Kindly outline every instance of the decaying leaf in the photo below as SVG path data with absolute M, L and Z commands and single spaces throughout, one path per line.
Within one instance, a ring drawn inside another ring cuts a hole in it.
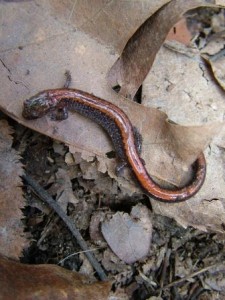
M 194 56 L 188 55 L 181 55 L 164 47 L 160 49 L 155 62 L 143 85 L 143 104 L 147 106 L 152 106 L 157 107 L 166 112 L 171 119 L 176 122 L 188 125 L 210 122 L 219 121 L 222 123 L 224 119 L 224 94 L 213 81 L 211 74 L 208 70 L 206 65 L 200 56 L 200 51 L 196 49 L 197 51 Z M 205 152 L 207 159 L 207 174 L 205 183 L 202 190 L 192 199 L 176 207 L 166 206 L 160 203 L 153 203 L 154 211 L 161 214 L 175 218 L 179 224 L 185 227 L 190 225 L 201 230 L 210 230 L 223 231 L 222 225 L 224 221 L 224 182 L 223 178 L 224 168 L 224 152 L 216 146 L 224 147 L 224 127 L 218 128 L 218 132 L 220 132 L 220 138 L 214 140 Z M 187 125 L 182 133 L 175 124 L 171 124 L 171 129 L 176 137 L 175 139 L 178 143 L 182 143 L 189 135 L 189 130 Z M 201 131 L 195 133 L 198 141 L 202 138 L 201 127 L 196 127 L 196 129 Z M 182 150 L 181 157 L 186 157 L 185 151 L 189 151 L 189 146 L 188 145 Z M 206 128 L 203 132 L 203 136 L 209 134 L 213 127 Z M 189 142 L 194 144 L 196 140 L 193 135 Z M 210 47 L 210 53 L 213 54 L 213 47 Z M 201 203 L 194 199 L 202 199 Z M 193 127 L 190 126 L 191 133 Z M 186 47 L 187 51 L 191 48 Z
M 221 264 L 216 266 L 210 270 L 210 276 L 204 280 L 204 287 L 206 288 L 210 288 L 215 291 L 219 292 L 223 292 L 220 294 L 223 295 L 225 294 L 225 282 L 224 278 L 225 270 L 225 265 L 223 264 Z
M 21 210 L 25 205 L 25 201 L 23 197 L 22 184 L 20 176 L 23 174 L 22 164 L 19 162 L 20 158 L 17 152 L 12 147 L 12 137 L 11 135 L 13 132 L 6 121 L 2 120 L 0 122 L 1 131 L 0 134 L 0 176 L 1 180 L 0 191 L 0 253 L 14 259 L 18 259 L 22 255 L 22 251 L 29 245 L 28 241 L 24 232 L 24 225 L 22 221 L 23 215 Z
M 215 84 L 209 89 L 208 84 L 210 81 L 210 75 L 205 68 L 202 74 L 202 65 L 194 60 L 184 56 L 181 61 L 177 61 L 177 54 L 163 48 L 158 55 L 158 59 L 165 57 L 169 58 L 167 62 L 164 58 L 162 65 L 154 65 L 151 73 L 147 77 L 143 91 L 146 105 L 150 104 L 159 107 L 167 112 L 173 120 L 180 122 L 184 119 L 186 124 L 196 122 L 213 121 L 217 119 L 222 121 L 224 112 L 224 96 Z M 175 217 L 176 221 L 184 227 L 191 226 L 205 231 L 212 230 L 223 232 L 224 212 L 224 181 L 223 177 L 224 171 L 224 160 L 225 162 L 224 152 L 213 143 L 211 145 L 205 153 L 207 162 L 207 174 L 205 183 L 203 187 L 195 197 L 184 203 L 173 206 L 165 205 L 161 203 L 152 202 L 155 212 L 170 217 Z M 157 87 L 162 82 L 156 78 L 160 76 L 163 68 L 167 76 L 166 82 L 162 85 L 160 91 Z M 187 130 L 185 134 L 175 140 L 182 142 L 189 135 Z M 194 74 L 199 74 L 199 79 L 196 83 Z M 201 138 L 201 132 L 195 135 L 197 139 Z M 219 145 L 224 144 L 224 138 L 221 138 Z M 175 125 L 171 124 L 174 130 L 179 130 Z M 195 143 L 195 138 L 192 137 L 190 143 Z M 211 129 L 205 128 L 204 135 Z M 177 67 L 171 70 L 171 64 Z M 173 88 L 167 91 L 172 84 Z M 186 155 L 184 150 L 181 155 Z M 221 134 L 225 131 L 221 128 Z M 155 86 L 151 84 L 154 80 Z M 196 201 L 197 198 L 203 201 Z M 184 84 L 186 85 L 184 94 Z M 205 95 L 204 99 L 200 95 Z M 184 77 L 180 74 L 186 74 Z M 187 145 L 186 152 L 189 149 Z M 158 96 L 155 98 L 156 92 Z M 183 105 L 179 105 L 182 101 Z
M 89 283 L 87 278 L 75 272 L 69 271 L 58 266 L 52 265 L 30 265 L 22 264 L 7 259 L 3 257 L 0 257 L 0 287 L 1 285 L 0 295 L 1 299 L 13 300 L 14 299 L 20 300 L 31 299 L 52 299 L 56 300 L 69 299 L 108 299 L 109 294 L 111 287 L 111 282 L 101 282 Z
M 118 273 L 125 272 L 126 272 L 130 278 L 132 277 L 133 273 L 132 266 L 127 264 L 123 261 L 108 247 L 107 248 L 104 252 L 104 255 L 102 259 L 102 264 L 105 270 L 109 271 L 110 272 L 115 273 L 120 272 Z
M 157 11 L 134 33 L 127 43 L 120 57 L 109 71 L 108 76 L 108 80 L 112 86 L 121 86 L 120 94 L 126 97 L 133 99 L 134 96 L 146 77 L 155 59 L 155 57 L 166 37 L 172 27 L 181 17 L 186 11 L 197 7 L 209 5 L 209 1 L 194 0 L 172 0 Z M 213 5 L 215 1 L 210 1 Z
M 103 220 L 104 220 L 105 216 L 105 212 L 101 211 L 96 211 L 98 212 L 94 212 L 91 218 L 90 223 L 89 231 L 91 240 L 96 244 L 94 245 L 104 245 L 105 243 L 104 239 L 100 230 L 100 225 Z
M 101 41 L 102 43 L 114 48 L 120 53 L 124 47 L 127 41 L 133 34 L 138 27 L 151 15 L 162 6 L 171 0 L 155 0 L 157 1 L 142 0 L 140 5 L 140 1 L 123 1 L 117 0 L 109 1 L 95 0 L 94 4 L 92 5 L 82 0 L 78 0 L 75 2 L 64 2 L 55 0 L 48 3 L 48 7 L 51 11 L 51 14 L 56 15 L 64 22 L 69 20 L 69 23 L 83 31 L 93 38 Z
M 111 219 L 103 222 L 101 229 L 104 237 L 111 248 L 116 255 L 125 262 L 130 264 L 142 259 L 148 254 L 151 242 L 152 232 L 152 226 L 150 217 L 148 209 L 144 205 L 139 204 L 132 208 L 130 215 L 126 213 L 117 212 Z
M 217 40 L 214 44 L 217 48 L 218 50 L 218 46 L 223 49 L 213 55 L 210 55 L 210 56 L 203 53 L 202 55 L 203 57 L 208 63 L 211 67 L 212 70 L 215 77 L 215 78 L 221 87 L 225 90 L 225 52 L 223 48 L 224 48 L 224 38 L 219 40 Z
M 212 17 L 211 24 L 211 28 L 212 34 L 206 39 L 204 47 L 201 48 L 201 55 L 205 60 L 211 67 L 214 76 L 217 81 L 222 88 L 225 89 L 225 77 L 224 68 L 225 64 L 224 53 L 224 44 L 225 30 L 224 32 L 225 26 L 225 20 L 224 11 L 222 10 L 216 14 Z
M 187 23 L 186 18 L 183 17 L 180 21 L 179 21 L 171 28 L 169 33 L 168 34 L 166 38 L 166 40 L 174 40 L 181 43 L 185 45 L 187 45 L 189 44 L 192 37 L 191 33 L 190 32 L 187 27 Z
M 75 205 L 78 203 L 78 198 L 77 200 L 73 192 L 72 187 L 71 181 L 69 175 L 66 170 L 60 169 L 59 169 L 56 175 L 56 179 L 57 199 L 58 202 L 65 212 L 66 212 L 68 204 L 69 203 L 71 203 Z

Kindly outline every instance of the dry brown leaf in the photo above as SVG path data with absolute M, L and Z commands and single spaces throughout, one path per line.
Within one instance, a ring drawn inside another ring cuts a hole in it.
M 111 219 L 103 221 L 101 229 L 104 237 L 110 247 L 117 256 L 122 260 L 129 264 L 133 263 L 146 257 L 149 251 L 152 235 L 152 225 L 149 212 L 147 208 L 140 204 L 132 208 L 130 215 L 126 214 L 128 213 L 117 212 Z
M 28 241 L 24 232 L 24 225 L 21 220 L 23 216 L 21 209 L 25 207 L 25 201 L 23 197 L 23 192 L 21 188 L 22 184 L 20 176 L 22 176 L 23 172 L 22 165 L 19 161 L 20 158 L 18 154 L 12 147 L 12 135 L 13 131 L 5 120 L 0 120 L 0 125 L 1 129 L 0 136 L 0 176 L 1 180 L 0 195 L 0 253 L 14 259 L 18 259 L 22 255 L 22 251 L 29 245 Z
M 211 67 L 213 74 L 215 77 L 215 78 L 221 87 L 225 90 L 225 57 L 224 52 L 225 54 L 224 47 L 224 37 L 222 40 L 221 38 L 219 42 L 217 39 L 214 44 L 216 48 L 214 51 L 219 48 L 223 48 L 221 49 L 223 50 L 219 49 L 219 52 L 210 55 L 210 56 L 203 53 L 207 50 L 205 48 L 202 55 L 202 56 L 207 62 Z M 213 46 L 212 48 L 209 50 L 212 50 Z
M 13 48 L 2 55 L 2 69 L 5 89 L 0 100 L 2 109 L 18 120 L 30 127 L 76 147 L 77 150 L 83 151 L 82 155 L 84 156 L 84 150 L 90 154 L 104 157 L 106 153 L 112 150 L 109 140 L 99 127 L 77 114 L 62 122 L 53 122 L 46 118 L 36 121 L 25 122 L 21 117 L 22 101 L 29 95 L 48 87 L 58 87 L 63 85 L 62 72 L 68 64 L 77 66 L 72 71 L 76 83 L 76 87 L 96 94 L 106 99 L 112 98 L 113 102 L 124 109 L 143 136 L 145 147 L 142 155 L 151 174 L 177 185 L 184 183 L 183 179 L 188 177 L 183 171 L 185 165 L 192 163 L 198 154 L 209 141 L 211 137 L 206 136 L 203 144 L 197 143 L 190 145 L 190 139 L 186 139 L 183 149 L 189 146 L 191 155 L 186 161 L 182 161 L 176 153 L 176 141 L 171 132 L 169 132 L 170 126 L 166 121 L 167 116 L 155 110 L 145 108 L 137 104 L 132 104 L 124 99 L 120 100 L 107 88 L 103 76 L 110 64 L 109 56 L 109 50 L 103 47 L 99 50 L 100 45 L 81 33 L 74 33 L 67 29 L 67 33 L 62 36 L 62 32 L 66 28 L 55 23 L 55 18 L 46 18 L 49 25 L 43 23 L 43 8 L 41 11 L 31 3 L 25 3 L 23 9 L 32 10 L 36 17 L 26 15 L 30 24 L 39 24 L 38 30 L 34 25 L 29 37 L 21 35 L 24 45 L 23 50 L 14 50 L 18 44 L 17 39 Z M 8 24 L 7 28 L 21 20 L 20 11 L 11 15 L 16 4 L 3 7 Z M 20 34 L 26 29 L 26 23 L 21 23 L 17 28 Z M 111 176 L 115 176 L 113 160 L 109 169 Z M 8 46 L 8 37 L 3 42 L 3 48 Z M 41 75 L 37 81 L 35 73 L 38 69 Z M 29 78 L 23 71 L 25 67 L 30 73 Z M 97 76 L 93 78 L 91 70 L 95 70 Z M 19 102 L 17 94 L 22 95 Z M 13 99 L 6 103 L 4 99 Z M 22 80 L 16 80 L 17 75 Z M 110 165 L 110 159 L 105 162 Z M 95 60 L 93 60 L 93 53 L 95 53 Z M 26 91 L 28 85 L 30 92 Z M 45 60 L 40 59 L 45 55 Z M 49 72 L 43 72 L 46 68 Z M 54 76 L 50 77 L 53 71 Z M 73 55 L 75 49 L 76 56 Z M 56 79 L 58 83 L 53 83 Z M 51 40 L 48 36 L 52 36 Z
M 187 23 L 186 18 L 183 18 L 175 24 L 171 29 L 166 38 L 168 40 L 174 40 L 183 44 L 188 45 L 189 45 L 192 38 L 192 36 L 190 32 L 187 27 Z
M 161 48 L 158 54 L 155 62 L 143 85 L 143 99 L 142 103 L 147 106 L 152 106 L 157 107 L 166 112 L 172 120 L 178 123 L 187 124 L 213 122 L 217 120 L 223 122 L 225 105 L 224 98 L 224 94 L 213 81 L 212 77 L 200 56 L 200 51 L 195 51 L 195 55 L 189 55 L 190 48 L 186 47 L 186 52 L 181 52 L 186 55 L 181 55 L 165 48 Z M 224 127 L 221 127 L 219 136 L 214 141 L 206 153 L 207 161 L 207 175 L 205 184 L 197 196 L 180 206 L 179 204 L 173 207 L 157 203 L 153 203 L 154 211 L 167 216 L 174 217 L 182 225 L 186 227 L 190 225 L 205 231 L 209 230 L 223 232 L 224 212 L 224 163 L 225 159 L 223 150 L 216 146 L 224 147 L 225 143 Z M 186 131 L 187 127 L 183 132 L 173 124 L 171 129 L 179 145 L 190 134 Z M 208 52 L 212 54 L 221 50 L 223 43 L 212 46 L 211 42 L 207 47 L 202 50 L 203 53 Z M 206 134 L 210 134 L 210 126 L 201 134 L 199 126 L 199 133 L 195 136 L 199 140 Z M 194 198 L 203 199 L 201 203 L 196 202 Z M 186 156 L 185 151 L 182 151 L 182 157 Z M 195 138 L 192 138 L 192 143 L 195 143 Z M 188 144 L 186 149 L 188 152 Z
M 204 288 L 208 289 L 209 288 L 213 290 L 222 293 L 219 295 L 225 295 L 225 281 L 224 277 L 225 273 L 225 265 L 221 263 L 218 267 L 218 264 L 217 267 L 211 269 L 210 272 L 210 276 L 204 280 L 203 284 Z
M 67 211 L 68 202 L 69 203 L 71 203 L 75 205 L 78 203 L 78 199 L 75 196 L 72 189 L 72 185 L 71 180 L 67 171 L 63 169 L 59 169 L 56 174 L 56 181 L 55 185 L 57 186 L 57 201 L 65 212 Z
M 214 76 L 217 81 L 222 88 L 225 89 L 225 77 L 224 68 L 225 64 L 224 53 L 225 53 L 224 48 L 225 26 L 225 18 L 223 10 L 217 14 L 215 14 L 212 18 L 211 22 L 212 32 L 215 32 L 206 40 L 206 44 L 201 50 L 201 55 L 211 67 Z
M 121 52 L 127 41 L 141 24 L 158 9 L 171 0 L 159 0 L 153 1 L 149 0 L 135 1 L 126 1 L 114 0 L 110 1 L 94 0 L 93 5 L 90 5 L 87 1 L 79 0 L 72 2 L 59 1 L 55 0 L 48 3 L 50 7 L 51 14 L 56 15 L 65 23 L 65 20 L 81 30 L 87 33 L 94 38 L 116 49 L 118 53 Z
M 129 265 L 124 262 L 108 247 L 104 252 L 103 256 L 101 260 L 102 266 L 103 264 L 104 269 L 115 274 L 118 273 L 128 273 L 129 275 L 128 277 L 132 278 L 133 273 L 132 266 Z
M 58 266 L 52 265 L 31 265 L 21 264 L 17 262 L 11 261 L 3 257 L 0 257 L 0 298 L 9 300 L 44 299 L 55 299 L 53 300 L 61 299 L 93 299 L 98 300 L 108 299 L 109 294 L 111 287 L 111 282 L 97 282 L 90 284 L 87 278 L 73 271 L 69 271 Z
M 172 0 L 158 10 L 148 19 L 142 25 L 132 36 L 127 43 L 120 57 L 112 67 L 108 74 L 108 79 L 112 87 L 119 85 L 121 88 L 119 93 L 124 96 L 133 99 L 138 89 L 141 85 L 149 72 L 154 61 L 156 55 L 170 30 L 178 21 L 186 11 L 199 7 L 210 5 L 209 3 L 215 4 L 215 1 L 193 0 Z
M 147 77 L 143 86 L 143 104 L 158 107 L 167 112 L 171 119 L 179 123 L 182 122 L 187 124 L 213 122 L 216 120 L 223 121 L 225 108 L 224 95 L 212 81 L 211 76 L 207 71 L 202 62 L 183 55 L 178 59 L 178 54 L 162 47 L 157 56 L 157 61 L 153 66 L 152 71 Z M 204 230 L 223 231 L 222 225 L 225 220 L 224 207 L 224 163 L 225 159 L 224 152 L 219 149 L 215 144 L 215 142 L 220 145 L 224 144 L 225 136 L 224 127 L 221 127 L 221 137 L 219 141 L 215 140 L 210 146 L 205 153 L 207 162 L 207 175 L 204 185 L 197 195 L 184 203 L 170 206 L 159 203 L 151 202 L 156 213 L 175 218 L 178 223 L 185 227 L 190 226 Z M 189 136 L 188 130 L 188 126 L 183 128 L 183 134 L 176 125 L 171 124 L 171 129 L 174 135 L 178 135 L 176 140 L 179 144 Z M 198 141 L 206 134 L 210 134 L 210 130 L 216 130 L 207 126 L 201 134 L 201 127 L 196 127 L 196 137 Z M 186 157 L 185 150 L 190 151 L 189 145 L 196 143 L 196 139 L 193 136 L 182 152 L 182 156 Z M 202 201 L 195 201 L 198 199 L 202 199 Z
M 19 46 L 17 39 L 11 50 L 2 53 L 2 75 L 5 87 L 0 100 L 1 107 L 14 118 L 32 128 L 74 146 L 81 151 L 90 155 L 96 155 L 104 158 L 106 153 L 112 150 L 109 140 L 100 128 L 92 122 L 76 114 L 63 122 L 53 122 L 46 118 L 36 121 L 26 121 L 21 118 L 22 101 L 30 95 L 47 87 L 58 87 L 63 85 L 62 73 L 68 65 L 75 66 L 72 70 L 74 80 L 76 80 L 76 87 L 93 93 L 106 99 L 110 99 L 125 111 L 142 134 L 145 146 L 142 154 L 150 174 L 163 179 L 177 185 L 181 184 L 187 176 L 183 171 L 185 164 L 189 166 L 203 148 L 212 138 L 206 135 L 203 143 L 195 143 L 190 146 L 191 140 L 187 138 L 183 145 L 183 149 L 189 146 L 191 155 L 183 162 L 176 153 L 176 139 L 170 131 L 170 126 L 166 121 L 167 116 L 155 110 L 145 108 L 137 104 L 132 104 L 125 99 L 121 100 L 107 88 L 104 77 L 110 65 L 110 57 L 109 50 L 99 45 L 96 41 L 91 39 L 79 32 L 74 33 L 67 29 L 67 33 L 61 34 L 65 27 L 55 24 L 56 20 L 50 16 L 43 20 L 43 7 L 41 11 L 32 3 L 24 3 L 24 9 L 28 9 L 27 22 L 34 25 L 29 37 L 20 34 L 26 29 L 26 23 L 21 23 L 17 28 L 24 45 L 23 50 L 13 50 Z M 20 10 L 13 14 L 16 3 L 9 6 L 3 5 L 4 13 L 7 19 L 8 24 L 7 28 L 11 28 L 16 23 L 21 21 Z M 8 35 L 4 32 L 3 45 L 3 49 L 8 46 Z M 115 177 L 114 166 L 114 160 L 109 171 L 111 176 Z M 25 73 L 24 67 L 30 72 L 29 78 Z M 38 81 L 35 74 L 38 69 L 40 73 Z M 94 70 L 97 76 L 93 77 L 90 70 Z M 36 17 L 29 16 L 30 9 Z M 95 61 L 91 53 L 95 53 Z M 5 102 L 5 98 L 13 100 Z M 110 165 L 110 159 L 105 162 Z M 47 25 L 43 21 L 51 22 Z M 45 60 L 40 59 L 45 55 Z M 39 24 L 38 30 L 35 24 Z M 17 75 L 21 80 L 16 79 Z M 52 36 L 51 40 L 48 36 Z

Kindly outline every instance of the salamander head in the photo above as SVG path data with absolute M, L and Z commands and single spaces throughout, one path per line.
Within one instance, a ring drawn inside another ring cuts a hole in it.
M 36 119 L 41 117 L 48 113 L 54 105 L 54 104 L 50 99 L 48 94 L 45 90 L 44 92 L 41 92 L 30 98 L 24 101 L 24 105 L 22 114 L 25 119 Z

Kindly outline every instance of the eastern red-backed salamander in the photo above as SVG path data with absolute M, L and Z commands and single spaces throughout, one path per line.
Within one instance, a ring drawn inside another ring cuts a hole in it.
M 34 119 L 39 118 L 51 112 L 54 118 L 60 120 L 68 118 L 68 110 L 77 112 L 101 125 L 107 132 L 111 138 L 115 148 L 118 157 L 122 162 L 126 162 L 130 167 L 143 190 L 158 200 L 166 202 L 174 202 L 183 201 L 191 197 L 198 192 L 204 181 L 206 173 L 206 163 L 203 152 L 201 153 L 195 163 L 195 175 L 191 183 L 187 186 L 175 190 L 163 188 L 156 184 L 148 173 L 144 165 L 143 161 L 140 157 L 137 143 L 135 139 L 135 134 L 134 129 L 128 117 L 120 108 L 109 102 L 82 91 L 74 89 L 63 88 L 61 89 L 52 89 L 43 91 L 32 97 L 24 102 L 23 117 L 27 119 Z

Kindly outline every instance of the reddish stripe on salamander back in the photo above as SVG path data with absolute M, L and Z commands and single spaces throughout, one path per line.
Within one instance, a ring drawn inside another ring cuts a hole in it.
M 135 142 L 133 126 L 125 113 L 118 107 L 107 101 L 94 96 L 85 92 L 74 89 L 62 88 L 64 89 L 55 89 L 43 91 L 24 102 L 23 116 L 28 119 L 33 119 L 41 117 L 50 112 L 61 112 L 60 119 L 64 119 L 68 117 L 67 110 L 75 111 L 96 122 L 102 126 L 108 133 L 111 138 L 118 156 L 122 161 L 126 161 L 135 175 L 138 182 L 144 191 L 158 200 L 166 202 L 174 202 L 183 201 L 191 197 L 198 192 L 204 181 L 206 173 L 206 163 L 203 152 L 201 153 L 195 163 L 195 175 L 191 183 L 185 187 L 175 190 L 165 189 L 156 184 L 148 173 L 139 155 Z M 59 119 L 59 118 L 56 114 L 56 118 Z

